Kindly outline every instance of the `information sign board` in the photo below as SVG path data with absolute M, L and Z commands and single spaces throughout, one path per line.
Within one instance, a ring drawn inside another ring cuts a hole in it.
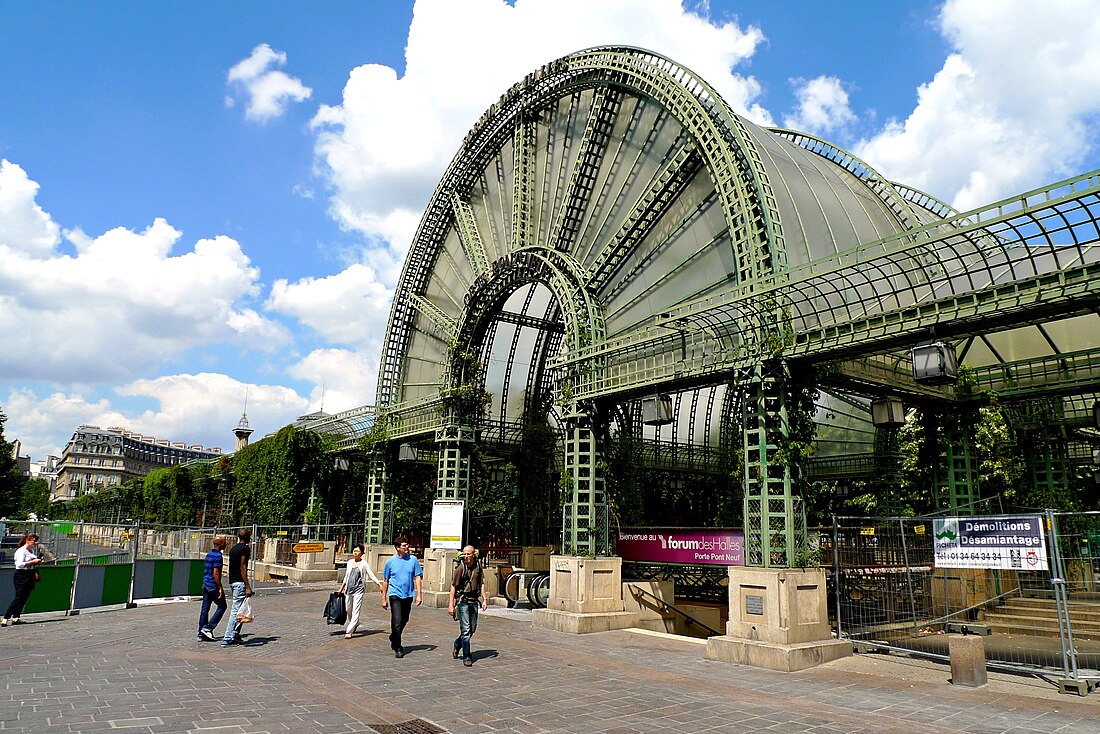
M 464 501 L 436 500 L 433 504 L 430 547 L 434 548 L 453 549 L 461 549 L 462 545 L 464 510 Z
M 293 546 L 293 553 L 311 553 L 322 552 L 324 549 L 324 542 L 301 542 L 303 543 L 298 543 Z
M 625 560 L 664 563 L 677 563 L 701 565 L 744 566 L 744 531 L 728 529 L 652 528 L 625 528 L 619 532 L 616 549 L 617 555 Z
M 959 568 L 1025 570 L 1048 570 L 1048 563 L 1042 518 L 1037 515 L 1026 516 L 968 517 L 949 517 L 933 520 L 934 554 L 936 566 L 942 568 Z

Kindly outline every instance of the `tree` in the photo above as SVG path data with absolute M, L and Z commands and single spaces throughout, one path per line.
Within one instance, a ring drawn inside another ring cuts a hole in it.
M 50 513 L 50 491 L 49 482 L 42 478 L 27 479 L 22 488 L 20 514 L 27 517 L 32 514 L 38 518 L 48 517 Z
M 19 471 L 17 459 L 12 455 L 12 444 L 5 440 L 3 431 L 7 418 L 2 409 L 0 409 L 0 516 L 9 516 L 17 513 L 21 504 L 21 490 L 25 480 Z

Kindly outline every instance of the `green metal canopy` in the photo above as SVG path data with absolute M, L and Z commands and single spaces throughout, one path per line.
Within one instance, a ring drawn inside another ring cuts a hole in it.
M 791 467 L 776 467 L 776 449 L 784 439 L 790 369 L 799 365 L 835 365 L 820 406 L 823 458 L 873 443 L 866 406 L 870 397 L 887 393 L 927 400 L 955 400 L 953 388 L 924 385 L 912 379 L 909 348 L 936 339 L 951 344 L 982 385 L 1021 399 L 1040 394 L 1064 401 L 1066 419 L 1084 419 L 1100 383 L 1100 171 L 961 213 L 923 192 L 885 179 L 864 162 L 826 141 L 794 131 L 762 128 L 736 115 L 709 85 L 675 62 L 640 48 L 602 47 L 571 54 L 531 73 L 505 93 L 472 128 L 429 201 L 396 290 L 382 355 L 376 408 L 392 442 L 432 442 L 439 451 L 441 497 L 465 497 L 469 441 L 503 445 L 519 440 L 518 426 L 532 402 L 552 396 L 572 487 L 564 532 L 566 550 L 599 553 L 604 512 L 599 441 L 608 425 L 648 439 L 654 458 L 686 466 L 708 466 L 715 446 L 732 435 L 745 457 L 746 518 L 751 563 L 788 564 L 799 541 L 797 496 L 792 496 Z M 453 398 L 469 379 L 473 362 L 491 398 L 486 410 L 475 415 L 456 410 Z M 662 426 L 642 424 L 641 401 L 671 395 L 671 416 Z

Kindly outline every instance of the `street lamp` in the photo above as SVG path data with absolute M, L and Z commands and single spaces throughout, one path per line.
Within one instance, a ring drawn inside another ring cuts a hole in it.
M 913 379 L 919 383 L 930 384 L 948 384 L 954 382 L 957 377 L 957 355 L 953 345 L 941 341 L 938 341 L 916 346 L 911 349 Z
M 660 426 L 672 424 L 672 398 L 668 395 L 659 393 L 642 399 L 641 403 L 642 413 L 642 422 L 647 425 Z
M 871 404 L 872 423 L 876 427 L 885 428 L 903 425 L 905 421 L 905 415 L 904 406 L 901 400 L 895 397 L 887 397 L 873 400 Z

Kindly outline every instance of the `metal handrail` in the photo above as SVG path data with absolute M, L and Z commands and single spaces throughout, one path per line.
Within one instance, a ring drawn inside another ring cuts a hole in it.
M 662 612 L 671 611 L 685 618 L 688 622 L 699 626 L 716 636 L 723 635 L 721 632 L 696 619 L 682 610 L 651 593 L 629 582 L 627 585 L 637 600 L 639 594 L 652 600 L 658 605 L 658 609 Z

